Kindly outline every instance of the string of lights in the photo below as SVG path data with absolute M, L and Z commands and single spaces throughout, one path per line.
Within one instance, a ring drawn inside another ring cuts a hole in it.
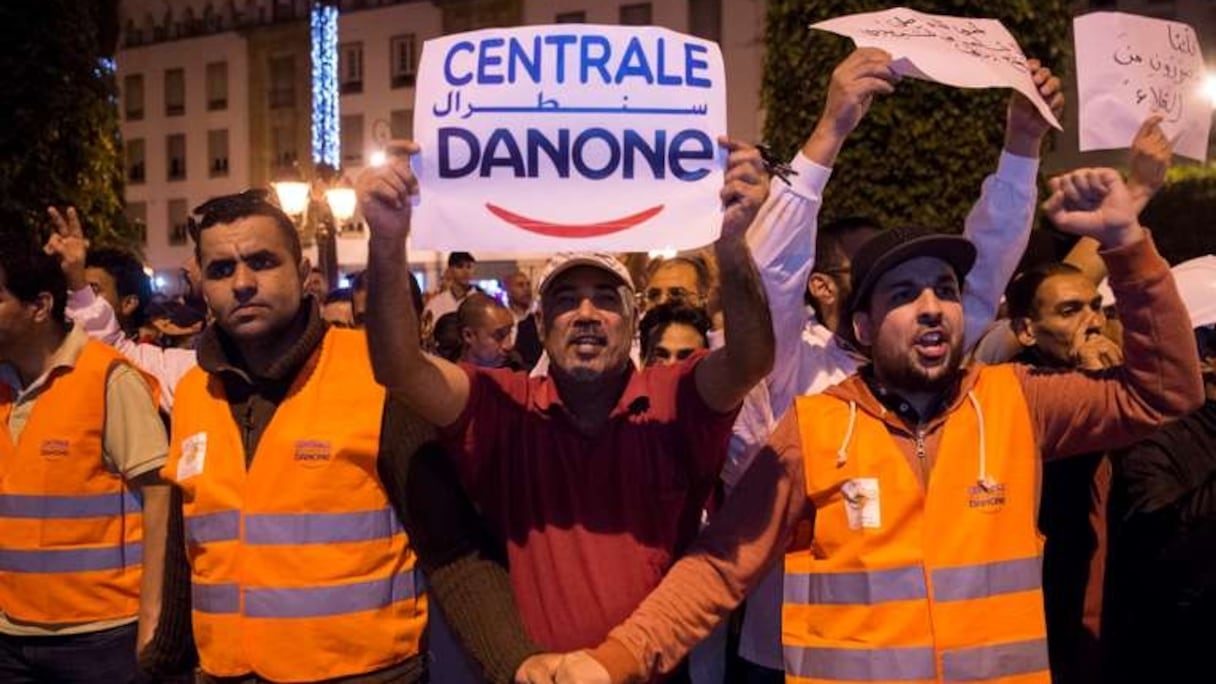
M 340 147 L 338 62 L 338 6 L 320 1 L 313 4 L 310 16 L 312 80 L 312 159 L 315 164 L 327 164 L 334 169 L 340 166 Z

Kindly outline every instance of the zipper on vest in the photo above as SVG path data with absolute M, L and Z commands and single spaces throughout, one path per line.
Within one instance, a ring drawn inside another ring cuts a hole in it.
M 246 468 L 248 468 L 252 454 L 253 416 L 253 406 L 252 401 L 246 402 L 242 423 L 242 441 L 245 453 L 245 458 Z
M 925 443 L 925 437 L 924 424 L 918 424 L 915 434 L 915 449 L 925 487 L 927 491 L 929 474 L 927 464 L 927 457 Z

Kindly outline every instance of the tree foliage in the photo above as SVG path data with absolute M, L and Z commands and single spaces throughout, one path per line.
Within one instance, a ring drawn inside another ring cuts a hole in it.
M 835 165 L 823 208 L 824 221 L 848 215 L 870 215 L 888 224 L 913 223 L 955 233 L 961 229 L 965 215 L 978 196 L 982 179 L 994 169 L 1003 141 L 1007 89 L 966 90 L 904 78 L 894 95 L 879 99 L 850 138 Z M 766 49 L 762 93 L 766 114 L 766 139 L 783 154 L 794 155 L 810 132 L 823 107 L 832 69 L 854 48 L 850 39 L 806 28 L 812 23 L 843 15 L 887 9 L 894 4 L 884 0 L 769 0 L 765 39 Z M 1015 37 L 1028 57 L 1038 58 L 1060 75 L 1071 63 L 1069 2 L 1065 0 L 908 0 L 903 6 L 931 13 L 1000 19 Z
M 93 241 L 138 248 L 135 230 L 123 213 L 123 169 L 117 117 L 116 87 L 112 66 L 116 5 L 114 1 L 74 0 L 40 0 L 36 2 L 4 3 L 0 8 L 0 33 L 4 38 L 0 54 L 0 73 L 4 73 L 4 87 L 0 89 L 0 107 L 6 122 L 0 129 L 0 232 L 27 234 L 36 239 L 47 230 L 46 206 L 75 205 Z

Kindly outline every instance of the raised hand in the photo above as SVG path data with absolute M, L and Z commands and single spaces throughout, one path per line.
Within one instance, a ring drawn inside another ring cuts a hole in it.
M 1043 117 L 1033 103 L 1021 93 L 1014 91 L 1011 95 L 1007 109 L 1005 150 L 1020 156 L 1038 158 L 1040 151 L 1041 143 L 1051 126 Z M 1047 103 L 1058 120 L 1063 116 L 1065 100 L 1060 79 L 1054 76 L 1049 68 L 1042 66 L 1038 60 L 1030 59 L 1027 63 L 1033 81 L 1040 95 Z
M 1159 188 L 1164 184 L 1166 175 L 1172 159 L 1173 145 L 1160 126 L 1163 116 L 1159 114 L 1154 114 L 1144 121 L 1132 141 L 1129 157 L 1129 173 L 1127 185 L 1139 209 L 1143 208 Z
M 411 203 L 410 196 L 418 192 L 418 183 L 409 164 L 409 155 L 417 153 L 420 148 L 412 141 L 397 140 L 389 143 L 386 149 L 387 161 L 383 166 L 365 168 L 359 175 L 355 184 L 360 207 L 364 217 L 368 224 L 373 238 L 403 238 L 408 236 L 410 227 Z
M 1065 232 L 1084 237 L 1091 237 L 1097 240 L 1103 249 L 1111 249 L 1136 242 L 1142 239 L 1144 231 L 1138 221 L 1138 206 L 1119 173 L 1111 168 L 1083 168 L 1053 178 L 1048 182 L 1052 193 L 1042 206 L 1043 210 L 1056 227 Z
M 46 253 L 57 257 L 71 290 L 77 290 L 86 286 L 85 267 L 89 243 L 85 236 L 77 213 L 74 207 L 68 207 L 64 213 L 60 213 L 55 207 L 48 207 L 47 211 L 55 230 L 43 247 Z
M 724 182 L 720 195 L 724 209 L 721 239 L 742 239 L 768 195 L 769 178 L 760 153 L 754 146 L 722 136 L 718 141 L 721 146 L 730 150 Z
M 833 71 L 823 114 L 820 125 L 828 125 L 837 135 L 846 136 L 854 130 L 869 109 L 876 95 L 894 93 L 894 85 L 901 77 L 891 69 L 891 56 L 885 51 L 874 48 L 858 48 L 841 62 Z

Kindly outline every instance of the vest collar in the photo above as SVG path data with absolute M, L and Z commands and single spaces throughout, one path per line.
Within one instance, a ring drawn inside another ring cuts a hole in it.
M 235 376 L 247 384 L 254 384 L 258 381 L 282 382 L 291 380 L 314 353 L 324 338 L 327 328 L 311 298 L 303 300 L 299 315 L 308 317 L 304 331 L 284 355 L 269 368 L 265 377 L 254 378 L 240 359 L 233 342 L 217 325 L 211 325 L 200 336 L 198 347 L 198 364 L 210 374 Z

